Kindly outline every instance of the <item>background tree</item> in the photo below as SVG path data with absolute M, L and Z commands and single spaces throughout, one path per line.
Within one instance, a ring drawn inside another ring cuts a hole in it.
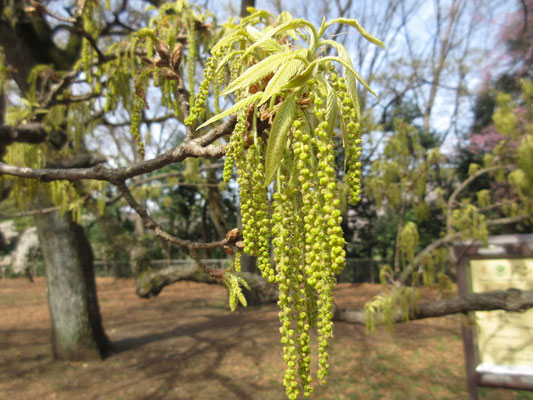
M 52 324 L 52 345 L 54 356 L 61 359 L 83 359 L 105 355 L 110 349 L 110 344 L 103 330 L 98 308 L 90 246 L 82 229 L 72 220 L 70 212 L 60 216 L 57 210 L 46 214 L 39 214 L 35 216 L 45 260 L 49 302 Z M 53 42 L 52 30 L 46 21 L 43 13 L 34 8 L 25 8 L 25 4 L 1 1 L 0 40 L 10 75 L 16 83 L 21 94 L 29 95 L 30 101 L 37 101 L 37 87 L 31 87 L 31 81 L 36 84 L 36 74 L 42 72 L 41 89 L 52 86 L 53 77 L 45 75 L 52 68 L 68 70 L 78 58 L 81 36 L 74 30 L 70 35 L 66 48 L 61 49 Z M 3 136 L 17 141 L 38 143 L 49 139 L 51 151 L 66 143 L 66 133 L 57 128 L 49 135 L 42 125 L 25 125 L 26 138 L 22 132 L 5 128 Z M 46 166 L 62 168 L 73 166 L 82 167 L 94 164 L 94 160 L 78 146 L 77 151 L 63 163 L 59 161 L 61 155 L 50 153 Z M 33 184 L 29 183 L 23 189 L 21 182 L 9 184 L 11 191 L 21 200 L 33 190 L 40 192 L 38 203 L 43 208 L 51 205 L 45 194 Z M 15 144 L 16 149 L 6 156 L 14 161 L 17 155 L 24 157 L 23 145 Z M 48 70 L 35 71 L 31 77 L 32 69 L 39 65 L 49 65 Z M 31 121 L 34 116 L 30 106 L 24 119 Z M 7 121 L 19 125 L 15 116 L 8 114 Z M 26 154 L 31 160 L 32 165 L 40 164 L 39 159 Z

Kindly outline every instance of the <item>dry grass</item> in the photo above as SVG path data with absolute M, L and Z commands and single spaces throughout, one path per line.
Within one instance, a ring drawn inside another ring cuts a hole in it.
M 24 280 L 0 280 L 0 397 L 8 399 L 150 399 L 284 399 L 284 391 L 280 383 L 284 366 L 281 356 L 276 305 L 230 313 L 223 287 L 192 283 L 180 283 L 165 289 L 157 299 L 141 300 L 135 296 L 132 280 L 97 279 L 100 303 L 106 330 L 116 348 L 116 354 L 101 362 L 53 362 L 50 356 L 49 341 L 49 322 L 44 282 L 41 277 L 34 285 Z M 340 323 L 336 324 L 331 356 L 332 369 L 327 385 L 316 389 L 314 399 L 467 399 L 462 347 L 458 320 L 454 318 L 442 318 L 399 325 L 392 336 L 382 331 L 367 337 L 363 327 Z M 343 284 L 337 289 L 336 300 L 341 306 L 359 306 L 379 290 L 377 286 Z M 480 399 L 533 399 L 532 393 L 490 389 L 482 389 Z

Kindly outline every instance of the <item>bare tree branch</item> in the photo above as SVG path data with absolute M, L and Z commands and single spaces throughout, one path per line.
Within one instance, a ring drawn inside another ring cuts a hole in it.
M 211 249 L 227 245 L 230 241 L 226 239 L 214 242 L 207 243 L 193 242 L 181 239 L 171 235 L 165 231 L 163 229 L 148 213 L 146 209 L 137 202 L 126 185 L 122 182 L 116 182 L 115 184 L 122 192 L 127 202 L 141 217 L 146 228 L 151 230 L 158 236 L 169 242 L 179 245 L 186 248 L 190 251 L 193 251 L 205 249 Z
M 155 271 L 146 272 L 137 277 L 136 284 L 136 292 L 139 297 L 144 298 L 156 297 L 164 287 L 179 281 L 191 281 L 212 284 L 220 284 L 221 280 L 213 277 L 208 274 L 197 265 L 193 264 L 188 265 L 172 266 Z M 270 283 L 265 279 L 258 275 L 252 273 L 242 272 L 238 274 L 251 286 L 251 295 L 255 297 L 255 304 L 262 304 L 274 302 L 278 300 L 278 292 L 277 285 Z M 224 270 L 216 269 L 211 269 L 211 273 L 216 272 L 220 273 Z
M 399 311 L 394 318 L 394 322 L 404 322 L 407 320 L 415 320 L 429 318 L 440 317 L 448 315 L 478 311 L 503 310 L 511 312 L 521 312 L 533 307 L 533 290 L 524 291 L 512 288 L 505 291 L 492 291 L 480 293 L 471 293 L 452 297 L 427 303 L 418 304 L 415 308 L 410 308 L 408 316 L 404 315 Z M 364 310 L 355 310 L 337 309 L 333 320 L 356 324 L 365 324 L 365 314 Z M 378 320 L 378 324 L 384 322 Z
M 479 293 L 472 293 L 420 304 L 409 310 L 408 321 L 478 311 L 503 310 L 511 312 L 521 312 L 533 307 L 533 290 L 525 291 L 512 288 L 505 291 L 494 291 Z M 172 266 L 156 271 L 147 272 L 137 278 L 136 291 L 139 297 L 147 298 L 157 296 L 163 288 L 175 282 L 184 280 L 207 283 L 220 283 L 220 281 L 207 274 L 197 265 L 185 265 L 183 266 Z M 249 283 L 260 303 L 267 303 L 276 301 L 278 295 L 276 286 L 258 275 L 246 273 L 239 274 Z M 365 324 L 365 311 L 361 309 L 344 309 L 336 308 L 334 320 L 341 322 L 357 324 Z M 394 320 L 399 323 L 407 320 L 406 315 L 398 312 Z M 378 319 L 377 324 L 384 323 Z
M 37 179 L 45 182 L 59 180 L 77 181 L 87 179 L 108 181 L 112 183 L 125 181 L 130 178 L 154 171 L 172 163 L 180 162 L 190 157 L 197 158 L 211 158 L 220 159 L 225 153 L 225 146 L 211 144 L 216 140 L 232 132 L 236 122 L 236 117 L 232 116 L 227 121 L 198 138 L 185 141 L 178 146 L 152 159 L 138 162 L 125 167 L 110 169 L 100 166 L 88 168 L 56 169 L 38 169 L 13 166 L 0 161 L 0 173 L 19 177 Z
M 31 143 L 35 144 L 44 142 L 48 136 L 46 131 L 43 125 L 39 123 L 29 123 L 27 124 L 14 127 L 7 125 L 0 126 L 0 146 L 6 146 L 12 143 L 17 142 Z
M 41 209 L 31 210 L 13 213 L 7 214 L 0 213 L 0 219 L 9 219 L 21 217 L 32 216 L 34 215 L 47 213 L 57 211 L 61 208 L 59 206 L 55 206 L 53 207 L 43 208 Z

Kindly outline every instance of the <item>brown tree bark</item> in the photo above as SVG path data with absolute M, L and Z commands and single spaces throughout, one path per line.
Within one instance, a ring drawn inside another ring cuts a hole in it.
M 220 280 L 209 276 L 196 264 L 191 262 L 191 265 L 177 266 L 172 266 L 156 271 L 147 272 L 137 277 L 136 284 L 136 292 L 139 297 L 146 298 L 157 296 L 164 287 L 179 281 L 192 281 L 213 284 L 221 284 Z M 248 299 L 254 299 L 251 305 L 258 304 L 263 304 L 277 301 L 278 297 L 277 286 L 269 282 L 257 274 L 243 272 L 238 275 L 243 277 L 251 287 L 251 291 L 243 290 Z
M 243 17 L 247 16 L 248 15 L 247 8 L 250 7 L 255 7 L 255 0 L 241 0 L 241 9 L 240 16 Z
M 471 293 L 448 298 L 431 302 L 418 304 L 416 307 L 409 310 L 409 314 L 406 316 L 399 311 L 395 318 L 395 322 L 401 322 L 428 318 L 441 317 L 443 316 L 474 311 L 480 311 L 503 310 L 511 312 L 521 312 L 533 307 L 533 290 L 525 291 L 511 288 L 505 291 L 492 291 L 480 293 Z M 364 310 L 358 310 L 336 309 L 334 319 L 339 321 L 357 324 L 365 324 L 365 314 Z

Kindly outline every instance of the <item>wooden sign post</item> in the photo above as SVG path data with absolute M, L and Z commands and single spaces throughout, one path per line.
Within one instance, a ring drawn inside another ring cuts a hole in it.
M 463 340 L 466 364 L 468 388 L 471 400 L 477 400 L 477 386 L 484 386 L 528 390 L 533 390 L 533 308 L 523 313 L 514 313 L 499 310 L 473 313 L 472 326 L 462 325 Z M 463 242 L 455 244 L 455 254 L 460 261 L 457 267 L 457 278 L 459 294 L 475 293 L 496 290 L 506 290 L 512 288 L 523 290 L 533 290 L 533 235 L 505 235 L 489 237 L 488 246 L 484 246 L 479 242 Z

